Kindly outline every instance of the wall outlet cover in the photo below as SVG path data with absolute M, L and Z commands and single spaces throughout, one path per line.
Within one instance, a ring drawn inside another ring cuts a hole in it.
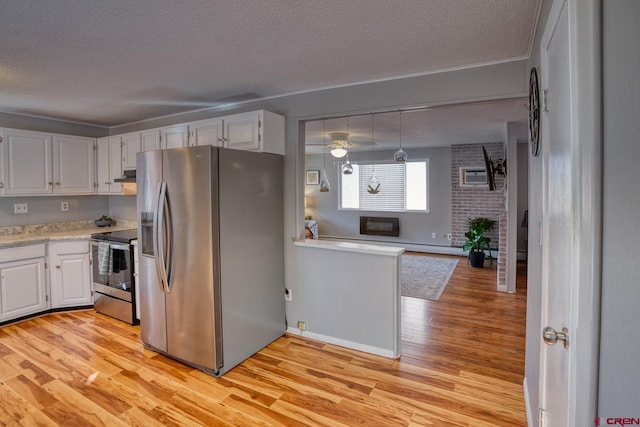
M 14 203 L 14 214 L 19 214 L 28 213 L 28 204 L 26 203 L 19 203 L 21 204 L 16 203 L 15 205 Z

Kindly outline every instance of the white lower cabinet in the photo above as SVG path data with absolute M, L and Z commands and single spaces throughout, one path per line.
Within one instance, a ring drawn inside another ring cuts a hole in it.
M 45 244 L 40 244 L 0 249 L 0 322 L 7 321 L 47 310 L 49 306 L 47 291 L 45 271 Z
M 74 307 L 92 305 L 93 301 L 91 293 L 91 265 L 89 239 L 62 241 L 54 241 L 49 244 L 50 270 L 51 308 Z

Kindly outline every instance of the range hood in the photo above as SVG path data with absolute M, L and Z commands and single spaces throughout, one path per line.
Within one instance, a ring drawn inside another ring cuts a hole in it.
M 127 183 L 135 183 L 136 181 L 136 171 L 135 169 L 133 170 L 124 170 L 122 176 L 114 179 L 114 182 Z

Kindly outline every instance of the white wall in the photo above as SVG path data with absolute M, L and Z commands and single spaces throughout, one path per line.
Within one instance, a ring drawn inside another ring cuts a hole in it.
M 37 197 L 0 197 L 0 226 L 18 226 L 60 222 L 70 222 L 92 220 L 97 219 L 103 215 L 110 215 L 108 197 L 104 196 L 41 196 Z M 27 203 L 29 212 L 25 214 L 14 214 L 14 203 Z M 61 211 L 61 201 L 69 202 L 69 211 Z
M 640 384 L 640 324 L 637 313 L 640 306 L 640 264 L 637 259 L 640 246 L 640 175 L 638 165 L 640 154 L 640 52 L 637 45 L 640 40 L 640 3 L 636 0 L 608 0 L 603 3 L 603 91 L 604 100 L 603 227 L 603 265 L 601 315 L 600 369 L 599 377 L 598 417 L 640 417 L 640 401 L 638 395 Z
M 124 219 L 133 221 L 137 221 L 136 202 L 136 195 L 118 195 L 116 196 L 109 196 L 109 211 L 110 215 L 114 218 Z

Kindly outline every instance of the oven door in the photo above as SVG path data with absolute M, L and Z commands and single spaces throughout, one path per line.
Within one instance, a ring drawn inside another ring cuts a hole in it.
M 133 264 L 131 254 L 131 245 L 122 243 L 92 240 L 93 278 L 94 291 L 106 295 L 130 302 L 132 301 L 133 271 Z

